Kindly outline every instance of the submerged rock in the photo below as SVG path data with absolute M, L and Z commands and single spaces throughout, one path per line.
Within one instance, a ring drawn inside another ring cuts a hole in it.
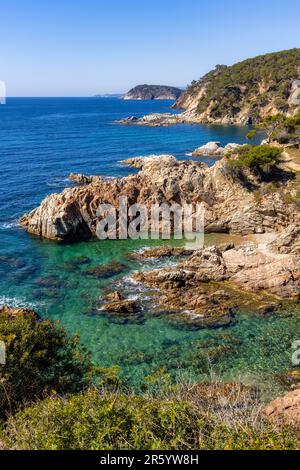
M 146 250 L 131 253 L 127 256 L 133 259 L 139 259 L 139 260 L 155 258 L 155 259 L 159 259 L 173 257 L 187 256 L 192 254 L 193 250 L 188 249 L 179 247 L 161 246 L 160 247 L 150 248 L 144 249 Z
M 90 276 L 92 276 L 98 279 L 107 279 L 113 277 L 122 273 L 126 270 L 126 266 L 119 262 L 112 262 L 101 266 L 85 269 L 84 273 Z
M 124 300 L 123 296 L 119 291 L 115 291 L 113 292 L 108 293 L 104 296 L 104 300 L 108 302 L 118 302 Z
M 115 291 L 107 294 L 103 297 L 103 301 L 101 305 L 97 308 L 97 314 L 101 314 L 108 317 L 111 321 L 119 323 L 139 323 L 143 322 L 143 317 L 141 314 L 141 306 L 139 301 L 134 299 L 126 299 L 119 291 Z
M 34 283 L 40 287 L 50 289 L 56 289 L 62 287 L 64 283 L 63 282 L 61 279 L 54 276 L 48 276 L 44 277 L 41 277 Z

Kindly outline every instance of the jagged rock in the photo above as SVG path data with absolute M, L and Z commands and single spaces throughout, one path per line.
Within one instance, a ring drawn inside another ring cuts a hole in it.
M 262 290 L 266 290 L 271 293 L 283 297 L 292 297 L 298 300 L 300 289 L 300 268 L 299 259 L 291 255 L 277 255 L 271 251 L 271 247 L 267 245 L 260 248 L 253 246 L 244 246 L 223 253 L 224 260 L 230 280 L 239 285 L 244 289 L 249 291 L 256 292 Z
M 131 314 L 138 311 L 138 303 L 134 300 L 117 300 L 119 301 L 115 301 L 104 304 L 101 308 L 101 310 L 108 313 L 123 314 Z
M 273 313 L 281 309 L 281 303 L 278 297 L 298 299 L 300 290 L 299 261 L 292 255 L 278 255 L 271 251 L 268 244 L 261 244 L 257 246 L 253 243 L 222 251 L 216 247 L 210 247 L 195 251 L 185 260 L 181 262 L 176 266 L 133 274 L 134 278 L 150 287 L 155 289 L 153 296 L 159 304 L 161 310 L 174 313 L 171 319 L 198 327 L 202 325 L 211 326 L 224 326 L 231 323 L 234 319 L 234 312 L 237 307 L 251 309 L 261 315 Z M 256 302 L 249 300 L 248 292 L 256 292 Z
M 98 279 L 107 279 L 120 274 L 124 272 L 126 270 L 126 266 L 121 263 L 115 261 L 105 265 L 92 268 L 89 268 L 84 271 L 87 275 L 92 276 Z
M 143 204 L 149 209 L 155 204 L 167 204 L 171 206 L 175 204 L 201 204 L 205 211 L 205 231 L 210 232 L 215 231 L 242 234 L 272 232 L 295 222 L 299 215 L 291 205 L 287 206 L 279 193 L 267 194 L 259 205 L 255 199 L 255 195 L 246 189 L 241 181 L 232 178 L 227 169 L 227 158 L 220 160 L 211 168 L 201 162 L 187 161 L 179 161 L 171 156 L 154 156 L 131 160 L 131 164 L 135 164 L 142 168 L 138 174 L 130 175 L 124 178 L 106 181 L 101 179 L 91 184 L 66 189 L 60 194 L 53 194 L 44 199 L 40 206 L 21 218 L 20 223 L 28 232 L 48 239 L 75 241 L 95 237 L 97 224 L 99 220 L 96 213 L 100 204 L 111 204 L 118 210 L 120 195 L 127 196 L 129 205 L 136 203 Z
M 218 151 L 221 147 L 221 142 L 208 142 L 208 143 L 196 149 L 192 154 L 194 156 L 202 155 L 207 156 L 216 155 Z
M 119 120 L 118 123 L 128 125 L 135 125 L 155 127 L 162 126 L 169 126 L 177 124 L 184 123 L 185 119 L 181 118 L 180 115 L 168 113 L 160 114 L 154 113 L 152 114 L 146 115 L 140 118 L 135 117 L 131 117 Z
M 177 100 L 182 93 L 184 91 L 175 87 L 170 86 L 158 85 L 149 85 L 145 84 L 143 85 L 139 85 L 131 89 L 123 98 L 125 100 Z
M 99 181 L 99 180 L 103 179 L 99 176 L 87 176 L 82 174 L 70 173 L 69 178 L 72 181 L 77 183 L 78 184 L 84 185 Z
M 300 224 L 291 224 L 288 228 L 281 233 L 279 233 L 275 240 L 271 245 L 273 249 L 281 253 L 286 253 L 284 254 L 291 253 L 300 254 Z
M 118 302 L 124 300 L 123 295 L 118 291 L 114 291 L 109 293 L 104 296 L 104 300 L 108 302 Z
M 40 317 L 39 316 L 33 309 L 24 307 L 18 308 L 5 305 L 4 306 L 0 306 L 0 315 L 7 317 L 10 321 L 12 321 L 19 318 L 23 316 L 24 317 L 29 316 L 35 318 L 37 321 Z
M 300 429 L 300 389 L 297 389 L 282 397 L 277 398 L 264 408 L 263 414 L 267 420 L 276 425 L 287 424 L 291 425 Z

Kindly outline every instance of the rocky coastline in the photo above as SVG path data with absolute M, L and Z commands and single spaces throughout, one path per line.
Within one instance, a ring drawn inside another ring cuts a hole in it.
M 139 173 L 106 181 L 99 176 L 71 175 L 71 179 L 77 183 L 76 187 L 65 189 L 62 193 L 48 196 L 39 207 L 22 217 L 20 223 L 29 233 L 54 240 L 76 241 L 92 238 L 96 235 L 97 209 L 100 203 L 109 203 L 117 207 L 119 195 L 126 195 L 131 204 L 142 203 L 149 207 L 153 204 L 198 203 L 205 209 L 205 231 L 239 235 L 241 241 L 236 247 L 233 243 L 205 248 L 195 249 L 164 247 L 130 255 L 140 260 L 149 258 L 166 259 L 173 258 L 177 265 L 133 274 L 135 280 L 151 289 L 156 316 L 167 313 L 170 321 L 193 328 L 226 326 L 233 324 L 237 309 L 248 308 L 260 314 L 264 314 L 279 310 L 283 302 L 299 302 L 300 284 L 300 216 L 295 204 L 285 202 L 287 196 L 295 190 L 295 179 L 283 168 L 287 175 L 278 186 L 253 176 L 251 182 L 255 189 L 251 191 L 244 181 L 230 172 L 226 156 L 210 167 L 201 162 L 181 161 L 170 155 L 139 157 L 127 160 L 123 163 L 138 169 Z M 140 315 L 140 308 L 133 300 L 112 292 L 99 308 L 103 313 L 136 316 Z M 104 266 L 91 270 L 86 275 L 106 277 L 111 271 L 122 274 L 123 266 Z
M 94 313 L 105 316 L 116 323 L 142 323 L 145 309 L 153 316 L 161 316 L 178 328 L 197 330 L 211 328 L 229 328 L 236 323 L 238 315 L 243 311 L 261 316 L 277 315 L 298 304 L 300 299 L 300 218 L 296 196 L 299 184 L 297 173 L 291 171 L 291 162 L 297 166 L 295 160 L 283 158 L 288 149 L 282 148 L 282 159 L 279 163 L 280 180 L 276 172 L 275 182 L 249 172 L 247 181 L 230 170 L 229 162 L 240 147 L 233 144 L 223 148 L 217 141 L 200 148 L 199 155 L 206 150 L 214 155 L 221 148 L 220 160 L 210 167 L 200 161 L 181 161 L 170 155 L 131 158 L 122 162 L 140 171 L 127 177 L 107 180 L 100 176 L 70 175 L 70 179 L 76 186 L 49 196 L 35 209 L 21 218 L 20 223 L 31 234 L 58 241 L 63 240 L 74 241 L 94 238 L 96 234 L 97 208 L 100 203 L 117 204 L 119 195 L 126 195 L 131 204 L 142 203 L 149 207 L 153 204 L 200 203 L 205 210 L 205 231 L 239 236 L 239 243 L 230 242 L 197 249 L 182 247 L 163 246 L 129 254 L 130 258 L 145 263 L 149 259 L 172 260 L 172 264 L 153 269 L 140 269 L 131 275 L 136 286 L 143 286 L 139 299 L 118 288 L 106 292 L 99 301 Z M 283 422 L 299 427 L 299 387 L 283 398 L 279 398 L 269 404 L 262 412 L 264 419 L 275 426 L 281 426 Z M 101 280 L 117 275 L 122 276 L 124 268 L 121 264 L 113 263 L 109 265 L 85 270 L 86 274 Z

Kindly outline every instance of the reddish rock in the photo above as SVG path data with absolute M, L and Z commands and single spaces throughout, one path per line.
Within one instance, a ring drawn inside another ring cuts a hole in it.
M 264 408 L 263 413 L 267 420 L 276 425 L 285 424 L 289 424 L 294 426 L 300 429 L 300 388 L 289 393 L 283 397 L 279 397 L 272 401 L 269 405 Z

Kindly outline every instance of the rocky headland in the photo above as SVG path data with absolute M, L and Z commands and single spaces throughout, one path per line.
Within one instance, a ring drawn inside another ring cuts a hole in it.
M 143 85 L 139 85 L 133 88 L 129 91 L 123 97 L 124 100 L 176 100 L 180 97 L 184 90 L 174 87 L 170 86 L 158 85 L 149 85 L 145 84 Z

